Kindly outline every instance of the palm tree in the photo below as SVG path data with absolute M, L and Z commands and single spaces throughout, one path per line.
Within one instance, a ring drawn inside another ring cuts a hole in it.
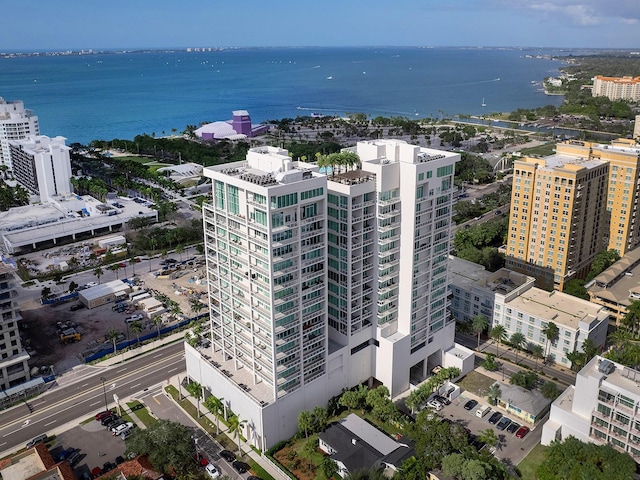
M 500 324 L 496 324 L 490 331 L 489 335 L 496 343 L 496 356 L 499 357 L 499 345 L 505 340 L 507 335 L 506 330 L 504 326 Z
M 200 406 L 200 401 L 203 396 L 203 387 L 200 383 L 196 382 L 190 382 L 186 387 L 187 391 L 194 397 L 197 399 L 197 415 L 199 419 L 201 417 Z
M 477 333 L 477 348 L 479 348 L 480 340 L 481 333 L 486 329 L 488 325 L 488 321 L 486 317 L 482 315 L 476 315 L 472 321 L 472 328 L 475 333 Z
M 110 339 L 113 343 L 113 353 L 117 352 L 116 351 L 116 341 L 119 336 L 119 332 L 115 329 L 111 328 L 108 332 L 106 336 L 109 341 Z
M 216 416 L 216 435 L 220 434 L 219 433 L 219 417 L 225 410 L 223 401 L 224 399 L 213 396 L 207 397 L 206 404 L 207 408 Z
M 497 383 L 495 383 L 489 387 L 485 393 L 486 396 L 488 400 L 491 405 L 496 405 L 499 398 L 501 398 L 501 394 L 502 394 L 500 387 Z
M 542 329 L 542 333 L 546 336 L 546 346 L 545 357 L 547 357 L 549 353 L 550 348 L 550 344 L 557 340 L 559 336 L 559 329 L 556 324 L 552 322 L 548 322 L 546 326 Z
M 542 346 L 538 344 L 534 344 L 536 345 L 532 345 L 531 350 L 530 348 L 532 354 L 536 361 L 535 367 L 537 370 L 537 366 L 538 360 L 544 358 L 544 350 Z
M 498 442 L 498 438 L 495 431 L 491 428 L 487 428 L 486 430 L 479 431 L 478 440 L 492 447 L 496 446 Z
M 631 333 L 628 331 L 618 327 L 615 331 L 608 336 L 608 340 L 613 346 L 617 348 L 626 346 L 630 342 L 632 338 Z
M 94 269 L 93 273 L 97 278 L 100 285 L 100 278 L 103 274 L 104 273 L 102 268 L 98 266 Z
M 160 336 L 160 328 L 162 324 L 162 318 L 160 315 L 156 315 L 153 319 L 152 321 L 155 326 L 156 326 L 157 330 L 157 337 L 159 340 Z
M 518 356 L 518 352 L 526 342 L 526 337 L 520 332 L 516 332 L 512 334 L 510 338 L 510 342 L 513 346 L 515 350 L 515 362 L 517 365 Z
M 175 253 L 178 253 L 179 255 L 180 261 L 182 261 L 182 254 L 184 251 L 184 247 L 182 244 L 178 244 L 175 249 Z
M 137 343 L 140 344 L 140 339 L 139 335 L 141 332 L 143 328 L 142 329 L 142 324 L 138 321 L 134 321 L 130 326 L 131 332 L 136 334 L 137 336 Z
M 236 434 L 238 449 L 238 454 L 241 455 L 241 446 L 240 439 L 241 431 L 247 423 L 247 420 L 241 420 L 237 414 L 229 418 L 229 433 L 233 434 L 234 433 Z
M 116 264 L 112 264 L 108 267 L 106 267 L 110 270 L 115 272 L 116 274 L 116 279 L 119 279 L 119 275 L 118 272 L 120 268 L 119 264 L 115 263 Z
M 131 255 L 130 259 L 129 257 L 129 262 L 132 268 L 132 276 L 135 277 L 135 264 L 137 261 L 137 259 L 135 255 Z
M 633 336 L 635 333 L 636 329 L 640 323 L 640 300 L 633 300 L 627 308 L 627 311 L 624 317 L 622 318 L 621 323 L 627 327 Z

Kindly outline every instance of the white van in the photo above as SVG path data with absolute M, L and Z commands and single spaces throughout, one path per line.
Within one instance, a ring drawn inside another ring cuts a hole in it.
M 491 410 L 490 406 L 482 406 L 476 410 L 476 417 L 482 418 L 483 417 L 491 411 Z

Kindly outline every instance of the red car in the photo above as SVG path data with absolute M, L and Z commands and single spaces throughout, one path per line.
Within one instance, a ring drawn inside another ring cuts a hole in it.
M 114 413 L 110 410 L 105 410 L 107 411 L 102 411 L 97 414 L 96 413 L 95 420 L 98 421 L 99 421 L 108 416 Z
M 521 438 L 523 438 L 528 434 L 530 430 L 529 428 L 525 426 L 522 426 L 516 431 L 515 436 L 517 438 L 523 439 Z

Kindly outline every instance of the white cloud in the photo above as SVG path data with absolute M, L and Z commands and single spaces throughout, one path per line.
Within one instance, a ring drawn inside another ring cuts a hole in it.
M 540 15 L 547 20 L 557 18 L 561 21 L 567 21 L 574 25 L 588 27 L 613 21 L 625 24 L 635 24 L 640 22 L 640 0 L 583 0 L 556 0 L 552 1 L 520 0 L 496 0 L 504 7 L 514 7 L 521 10 L 528 10 L 533 13 Z

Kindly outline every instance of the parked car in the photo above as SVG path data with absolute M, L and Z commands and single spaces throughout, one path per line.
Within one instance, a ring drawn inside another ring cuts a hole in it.
M 91 281 L 93 282 L 88 282 L 85 286 L 88 288 L 94 287 L 98 285 L 98 284 L 99 283 Z
M 507 428 L 506 431 L 511 434 L 513 434 L 519 429 L 521 425 L 520 424 L 516 422 L 512 422 Z
M 530 430 L 529 428 L 525 426 L 522 426 L 516 431 L 515 436 L 517 438 L 522 439 L 528 434 Z
M 125 423 L 125 421 L 118 417 L 116 418 L 106 425 L 107 430 L 111 431 L 114 427 L 116 427 Z
M 118 416 L 112 413 L 113 414 L 107 415 L 109 416 L 104 417 L 100 420 L 102 425 L 105 426 L 106 426 L 110 423 L 119 418 Z
M 443 405 L 448 405 L 452 402 L 447 398 L 445 397 L 440 395 L 436 395 L 434 398 L 434 399 Z
M 134 424 L 131 422 L 125 422 L 127 423 L 123 423 L 111 428 L 111 431 L 114 436 L 119 435 L 134 428 Z
M 77 449 L 75 452 L 70 455 L 67 459 L 67 461 L 72 467 L 80 461 L 81 457 L 81 452 Z
M 234 453 L 230 451 L 226 450 L 222 450 L 219 455 L 221 457 L 228 462 L 232 462 L 235 461 L 236 457 Z
M 504 415 L 496 425 L 496 428 L 501 431 L 506 429 L 511 423 L 511 420 L 507 417 L 505 416 Z
M 70 307 L 70 311 L 76 311 L 85 308 L 85 305 L 79 302 L 74 304 Z
M 59 462 L 69 457 L 75 450 L 76 449 L 70 448 L 68 449 L 63 450 L 57 454 L 55 458 L 56 462 Z
M 205 470 L 207 474 L 208 474 L 210 478 L 216 478 L 220 477 L 221 473 L 220 472 L 213 464 L 210 463 L 205 466 Z
M 208 459 L 200 452 L 198 452 L 194 454 L 194 458 L 195 462 L 204 467 L 209 464 L 209 463 Z
M 48 438 L 46 434 L 41 434 L 35 437 L 26 444 L 26 448 L 28 449 L 33 447 L 41 443 L 44 443 L 47 439 Z
M 112 415 L 115 413 L 111 410 L 107 410 L 100 412 L 94 416 L 96 421 L 100 421 L 104 418 L 108 416 Z
M 442 404 L 435 400 L 431 400 L 427 403 L 427 407 L 429 407 L 435 410 L 435 411 L 439 411 L 443 409 Z
M 470 411 L 474 409 L 477 405 L 479 403 L 475 400 L 471 399 L 465 403 L 463 408 L 466 410 Z
M 126 323 L 130 323 L 143 319 L 143 315 L 141 314 L 135 314 L 128 317 L 125 320 Z
M 247 472 L 250 468 L 250 466 L 246 463 L 241 461 L 235 460 L 232 465 L 235 470 L 239 473 L 242 474 Z
M 502 414 L 499 412 L 494 412 L 490 417 L 488 421 L 490 424 L 494 425 L 502 418 Z

